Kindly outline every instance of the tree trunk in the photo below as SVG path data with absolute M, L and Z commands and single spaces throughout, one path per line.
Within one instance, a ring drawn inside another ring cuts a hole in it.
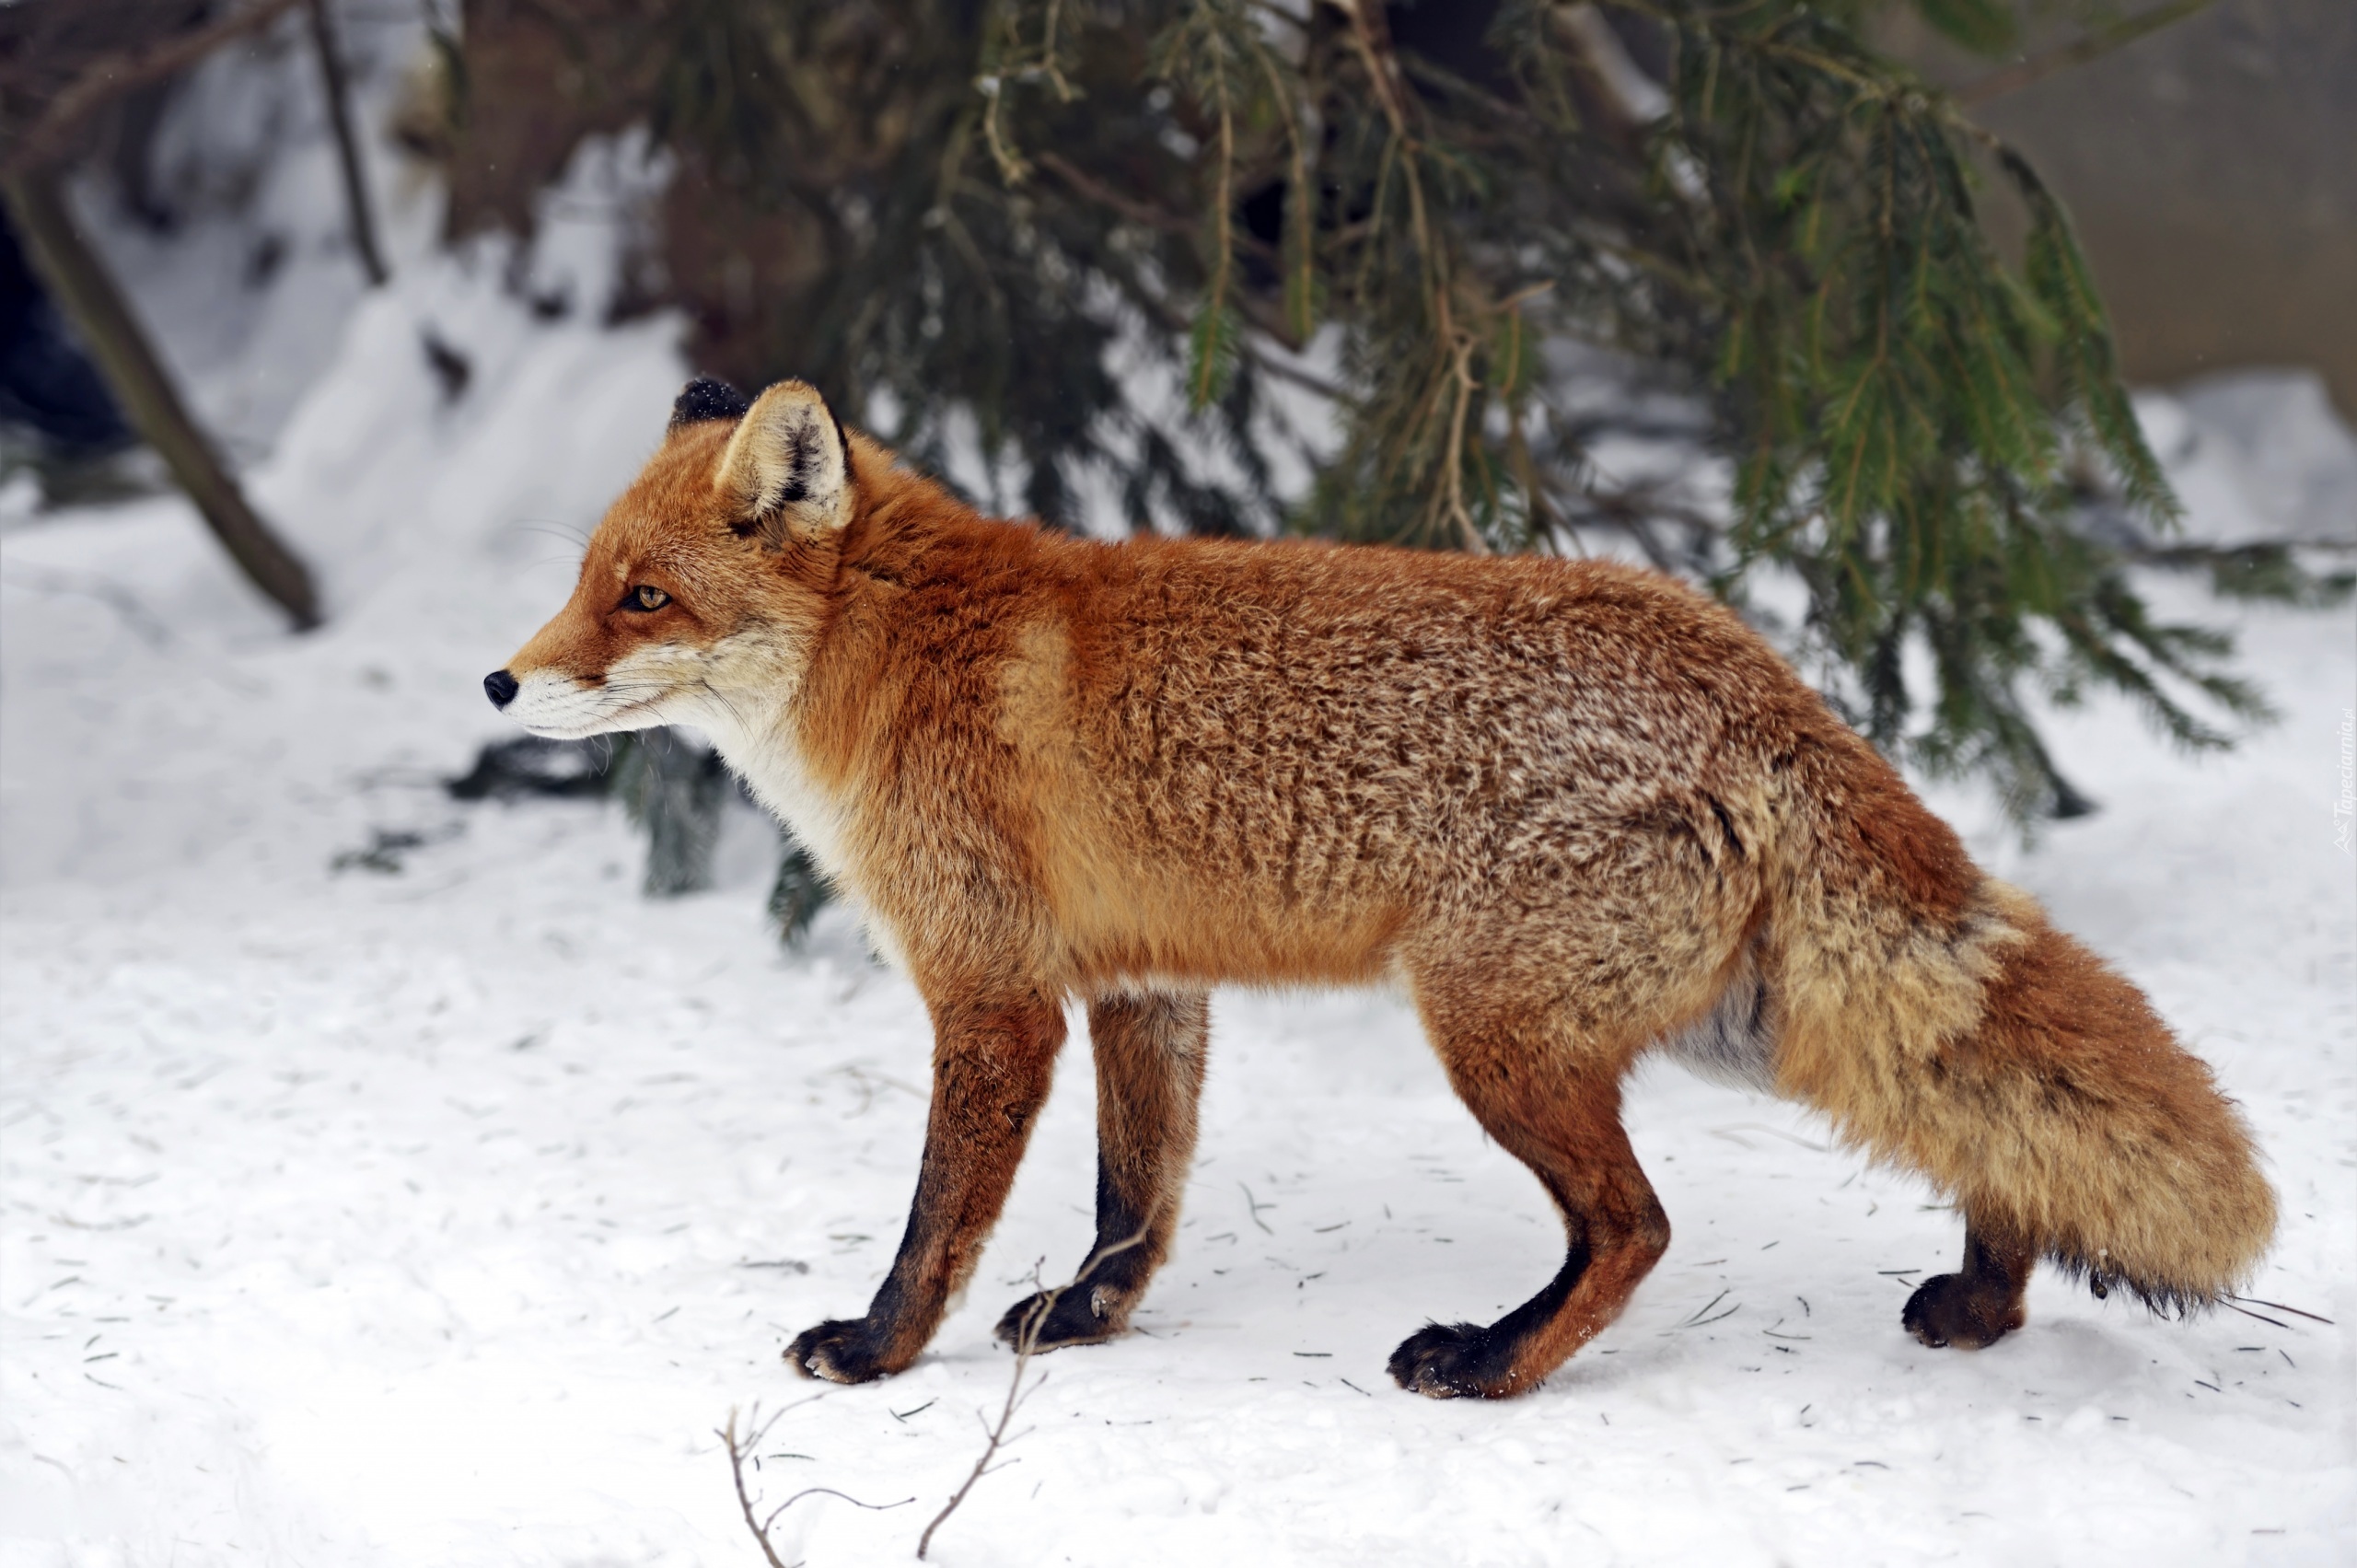
M 0 186 L 16 226 L 47 284 L 93 352 L 115 396 L 140 434 L 158 451 L 220 541 L 253 584 L 287 611 L 298 631 L 320 624 L 315 590 L 306 566 L 260 519 L 182 403 L 138 321 L 100 260 L 77 231 L 54 172 L 35 168 L 11 175 Z
M 310 28 L 322 73 L 328 113 L 337 147 L 353 240 L 372 287 L 383 287 L 389 275 L 378 241 L 362 166 L 358 141 L 352 123 L 346 76 L 336 47 L 326 0 L 308 0 Z

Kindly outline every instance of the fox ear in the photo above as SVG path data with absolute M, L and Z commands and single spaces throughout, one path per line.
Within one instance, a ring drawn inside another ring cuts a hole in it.
M 758 534 L 771 549 L 782 548 L 789 537 L 815 541 L 840 531 L 852 520 L 853 500 L 846 440 L 839 422 L 819 393 L 806 383 L 787 380 L 768 388 L 742 416 L 721 458 L 714 482 L 737 509 L 733 528 L 741 534 Z

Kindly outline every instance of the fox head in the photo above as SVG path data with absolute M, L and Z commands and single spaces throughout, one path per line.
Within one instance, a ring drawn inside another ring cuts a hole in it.
M 537 735 L 568 739 L 682 722 L 707 730 L 728 749 L 758 737 L 796 689 L 820 627 L 844 532 L 857 510 L 851 440 L 818 392 L 800 381 L 774 384 L 751 403 L 722 381 L 697 379 L 677 400 L 662 447 L 604 517 L 590 541 L 570 601 L 483 685 L 492 702 Z

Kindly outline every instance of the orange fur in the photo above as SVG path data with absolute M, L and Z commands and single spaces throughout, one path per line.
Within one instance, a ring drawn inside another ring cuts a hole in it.
M 1666 1042 L 1825 1110 L 1848 1140 L 1926 1175 L 1962 1202 L 1980 1260 L 1938 1323 L 2013 1324 L 2026 1257 L 2041 1252 L 2165 1302 L 2205 1302 L 2249 1271 L 2272 1230 L 2272 1202 L 2237 1118 L 2132 988 L 2048 925 L 2027 897 L 1980 876 L 1947 827 L 1736 616 L 1674 581 L 1605 563 L 1215 541 L 1089 542 L 976 516 L 785 383 L 738 419 L 684 424 L 599 526 L 572 602 L 510 662 L 518 715 L 545 734 L 695 723 L 798 835 L 927 998 L 936 1022 L 935 1089 L 918 1197 L 900 1260 L 867 1316 L 816 1328 L 789 1353 L 803 1370 L 852 1380 L 900 1368 L 920 1351 L 994 1218 L 1061 1040 L 1062 998 L 1088 999 L 1100 1067 L 1100 1243 L 1141 1239 L 1094 1272 L 1088 1316 L 1061 1306 L 1050 1343 L 1117 1332 L 1167 1246 L 1192 1133 L 1208 986 L 1404 981 L 1457 1090 L 1488 1131 L 1538 1173 L 1564 1216 L 1570 1249 L 1554 1284 L 1496 1326 L 1431 1327 L 1401 1346 L 1393 1373 L 1422 1392 L 1503 1395 L 1530 1387 L 1611 1319 L 1667 1243 L 1667 1225 L 1620 1127 L 1620 1081 L 1639 1054 Z M 642 585 L 669 597 L 652 613 L 624 602 Z

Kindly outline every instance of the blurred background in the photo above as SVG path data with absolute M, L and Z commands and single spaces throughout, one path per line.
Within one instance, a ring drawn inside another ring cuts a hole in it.
M 2200 8 L 2125 48 L 1976 107 L 1975 115 L 2033 156 L 2069 203 L 2119 332 L 2123 370 L 2137 382 L 2160 385 L 2251 366 L 2305 366 L 2321 376 L 2344 422 L 2357 410 L 2357 319 L 2340 303 L 2357 272 L 2357 174 L 2338 153 L 2357 130 L 2357 18 L 2347 6 L 2309 0 L 2235 0 Z M 1893 19 L 1892 44 L 1944 84 L 1968 81 L 1981 69 L 1914 17 Z

